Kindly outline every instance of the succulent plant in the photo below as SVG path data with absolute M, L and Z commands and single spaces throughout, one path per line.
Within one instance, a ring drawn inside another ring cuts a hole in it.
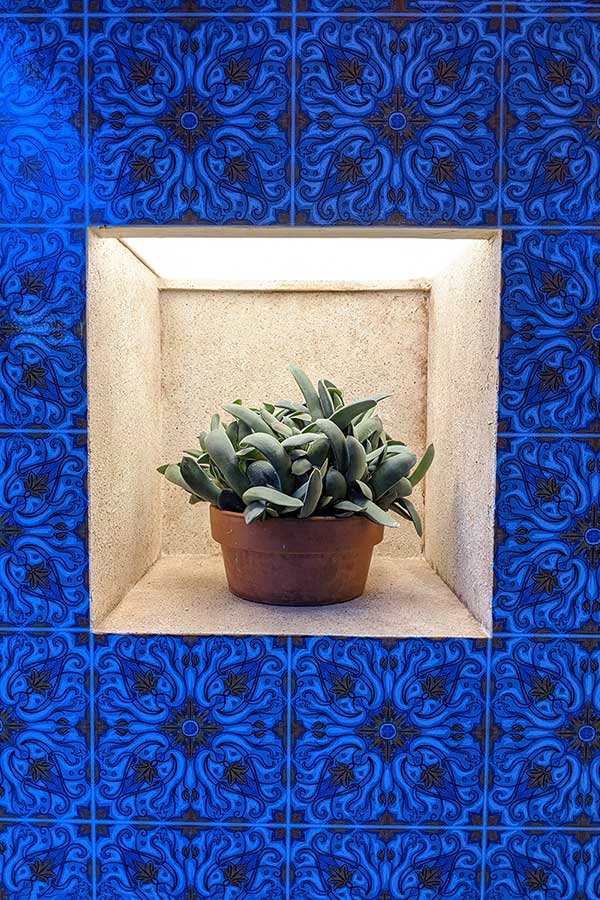
M 435 449 L 430 444 L 418 465 L 416 456 L 402 441 L 390 438 L 375 410 L 376 404 L 390 394 L 380 394 L 346 403 L 339 388 L 328 380 L 319 381 L 316 388 L 301 369 L 291 364 L 290 368 L 305 401 L 281 400 L 254 408 L 245 407 L 239 399 L 222 407 L 233 420 L 223 425 L 219 415 L 212 416 L 209 431 L 200 433 L 198 449 L 186 450 L 180 463 L 160 466 L 158 471 L 189 494 L 189 503 L 205 501 L 223 510 L 243 512 L 247 524 L 273 516 L 364 516 L 381 525 L 397 527 L 398 522 L 390 512 L 412 522 L 418 534 L 422 534 L 421 518 L 409 498 L 415 485 L 423 478 L 433 459 Z

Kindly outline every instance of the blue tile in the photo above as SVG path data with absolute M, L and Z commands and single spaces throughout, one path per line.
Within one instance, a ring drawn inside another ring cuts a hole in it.
M 496 74 L 499 52 L 498 23 L 487 20 L 422 18 L 408 19 L 372 19 L 354 20 L 314 19 L 306 22 L 298 41 L 299 67 L 297 133 L 297 222 L 319 225 L 350 224 L 480 225 L 497 221 L 497 129 L 498 87 Z
M 160 637 L 112 637 L 100 642 L 97 657 L 97 730 L 98 802 L 110 817 L 228 821 L 278 821 L 285 807 L 284 684 L 287 651 L 270 638 L 220 638 L 192 639 Z
M 493 658 L 492 735 L 489 801 L 490 822 L 503 826 L 554 826 L 600 824 L 600 649 L 596 641 L 568 639 L 540 640 L 518 638 L 495 643 Z
M 503 248 L 502 341 L 500 361 L 501 385 L 499 395 L 500 431 L 543 431 L 600 432 L 600 277 L 598 267 L 600 248 L 597 235 L 583 232 L 532 232 L 505 233 Z
M 505 176 L 503 196 L 504 222 L 520 224 L 590 224 L 599 220 L 600 198 L 597 187 L 597 175 L 600 164 L 599 129 L 600 113 L 600 83 L 597 76 L 597 47 L 600 40 L 600 24 L 597 20 L 572 17 L 561 19 L 507 19 L 506 59 Z
M 85 252 L 83 235 L 79 231 L 64 230 L 30 231 L 9 229 L 0 231 L 0 420 L 4 427 L 24 428 L 39 427 L 56 429 L 84 427 L 86 406 L 85 385 L 84 314 L 84 271 Z
M 0 896 L 5 900 L 68 900 L 81 900 L 91 897 L 91 855 L 89 827 L 54 822 L 46 825 L 21 822 L 17 824 L 0 824 Z
M 575 833 L 563 832 L 551 832 L 547 833 L 520 831 L 499 833 L 489 842 L 487 855 L 488 861 L 487 888 L 486 899 L 491 900 L 530 900 L 534 898 L 542 900 L 591 900 L 600 895 L 600 834 L 587 832 L 582 828 Z
M 52 15 L 66 13 L 79 13 L 83 11 L 83 0 L 0 0 L 0 15 L 5 14 L 23 14 Z
M 88 708 L 89 668 L 88 638 L 67 633 L 27 634 L 20 632 L 0 634 L 0 816 L 47 816 L 62 819 L 90 817 L 89 762 L 89 712 Z
M 578 631 L 598 633 L 600 629 L 600 524 L 600 447 L 597 439 L 544 438 L 522 437 L 501 440 L 497 465 L 496 532 L 495 566 L 496 580 L 493 612 L 496 631 L 569 633 Z
M 86 450 L 84 437 L 56 433 L 44 435 L 0 434 L 0 625 L 65 627 L 84 626 L 88 619 L 86 507 Z
M 98 827 L 98 900 L 202 900 L 211 896 L 219 900 L 282 900 L 285 896 L 285 844 L 282 838 L 265 829 L 253 828 L 234 830 L 219 828 L 200 829 L 188 827 L 184 829 L 163 826 L 157 827 L 127 824 Z
M 0 221 L 33 223 L 82 222 L 84 207 L 82 123 L 83 119 L 83 45 L 82 20 L 54 18 L 32 20 L 14 18 L 0 18 L 0 177 Z
M 289 80 L 288 69 L 291 41 L 289 23 L 276 18 L 177 20 L 136 21 L 120 19 L 100 19 L 91 21 L 92 99 L 92 214 L 94 222 L 115 223 L 152 222 L 185 222 L 268 224 L 287 221 L 289 213 Z
M 303 640 L 294 650 L 295 688 L 293 698 L 294 725 L 292 810 L 296 820 L 318 823 L 424 824 L 469 825 L 480 821 L 482 798 L 480 783 L 483 767 L 483 721 L 485 674 L 485 651 L 483 643 L 455 640 L 440 641 L 410 640 L 392 645 L 377 640 L 316 638 Z
M 90 13 L 99 12 L 116 14 L 121 13 L 136 13 L 143 12 L 160 14 L 165 12 L 212 13 L 261 13 L 266 14 L 291 10 L 291 0 L 88 0 Z
M 297 0 L 297 7 L 298 11 L 329 13 L 359 12 L 370 13 L 392 13 L 396 14 L 409 13 L 450 14 L 483 14 L 500 11 L 502 6 L 502 0 L 445 0 Z
M 481 858 L 479 833 L 409 831 L 404 833 L 322 830 L 313 829 L 302 833 L 292 843 L 293 886 L 290 897 L 294 900 L 382 900 L 390 898 L 419 898 L 430 900 L 480 900 L 479 878 Z

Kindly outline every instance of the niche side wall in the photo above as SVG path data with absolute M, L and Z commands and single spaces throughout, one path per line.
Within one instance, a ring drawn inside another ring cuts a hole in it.
M 156 473 L 161 457 L 160 321 L 157 280 L 154 274 L 116 239 L 99 238 L 91 232 L 88 237 L 88 296 L 93 299 L 87 306 L 88 362 L 89 506 L 90 570 L 92 625 L 101 620 L 139 580 L 159 556 L 161 545 L 161 480 Z
M 485 627 L 491 629 L 491 616 L 495 487 L 501 240 L 499 236 L 489 241 L 471 244 L 461 256 L 434 278 L 430 295 L 427 424 L 428 440 L 435 444 L 436 458 L 426 481 L 428 525 L 425 535 L 425 556 L 433 568 Z

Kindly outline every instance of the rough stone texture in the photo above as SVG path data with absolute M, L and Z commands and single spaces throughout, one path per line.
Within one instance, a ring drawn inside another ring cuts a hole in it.
M 87 330 L 88 371 L 90 584 L 93 628 L 114 607 L 157 559 L 161 548 L 161 481 L 155 470 L 161 459 L 160 438 L 160 320 L 156 277 L 117 240 L 98 238 L 90 233 L 88 248 L 88 285 Z
M 228 593 L 221 558 L 183 555 L 162 557 L 99 627 L 102 632 L 127 633 L 314 635 L 378 637 L 485 637 L 485 632 L 461 602 L 422 559 L 394 560 L 378 554 L 374 557 L 366 592 L 361 598 L 336 606 L 296 608 L 265 606 L 244 601 Z
M 163 410 L 163 461 L 179 461 L 183 448 L 197 446 L 197 434 L 208 426 L 212 413 L 219 411 L 222 403 L 240 397 L 246 404 L 281 398 L 301 399 L 301 395 L 286 365 L 296 361 L 313 379 L 329 377 L 355 399 L 385 389 L 394 395 L 381 404 L 382 415 L 390 433 L 404 440 L 419 454 L 425 447 L 427 356 L 427 295 L 424 291 L 362 292 L 221 292 L 161 291 Z M 205 554 L 217 552 L 208 530 L 207 509 L 200 505 L 190 506 L 178 488 L 164 485 L 163 554 L 190 552 Z M 418 556 L 421 551 L 420 540 L 408 522 L 398 529 L 387 531 L 382 551 L 396 557 Z M 422 488 L 415 492 L 415 504 L 422 513 Z
M 428 416 L 427 424 L 428 440 L 435 443 L 436 459 L 426 479 L 426 506 L 429 514 L 424 553 L 434 569 L 487 628 L 491 628 L 491 618 L 496 445 L 495 438 L 498 377 L 500 267 L 500 238 L 474 243 L 460 258 L 432 281 L 429 309 Z

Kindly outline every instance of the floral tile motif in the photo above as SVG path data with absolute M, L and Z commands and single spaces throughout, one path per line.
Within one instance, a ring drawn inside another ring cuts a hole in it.
M 418 17 L 413 19 L 307 20 L 298 43 L 299 64 L 296 207 L 299 221 L 317 225 L 354 224 L 478 225 L 496 222 L 497 198 L 496 182 L 498 85 L 495 76 L 499 50 L 498 24 L 484 19 Z
M 297 7 L 298 11 L 333 13 L 353 12 L 376 13 L 415 13 L 454 14 L 499 12 L 501 8 L 501 0 L 440 0 L 297 0 Z
M 596 235 L 579 232 L 535 232 L 505 234 L 503 249 L 502 339 L 500 370 L 499 417 L 502 429 L 509 431 L 547 431 L 600 432 L 600 275 L 600 246 Z
M 499 833 L 488 845 L 487 899 L 492 900 L 530 900 L 539 898 L 549 900 L 583 900 L 600 896 L 600 834 L 587 832 L 582 829 L 575 832 L 529 832 L 523 831 Z
M 85 352 L 83 343 L 84 301 L 83 273 L 85 254 L 83 234 L 66 229 L 42 231 L 7 230 L 0 233 L 0 420 L 5 427 L 24 428 L 39 427 L 56 429 L 85 427 Z
M 91 896 L 91 881 L 90 876 L 91 856 L 89 826 L 54 823 L 46 825 L 35 825 L 31 823 L 0 824 L 0 896 L 5 900 L 35 900 L 42 897 L 46 900 L 84 900 Z
M 165 12 L 214 13 L 224 14 L 245 12 L 250 13 L 271 13 L 291 10 L 291 0 L 88 0 L 90 12 L 117 13 L 125 13 L 154 12 L 158 14 Z
M 596 439 L 542 438 L 502 439 L 499 450 L 497 470 L 495 577 L 496 581 L 493 608 L 495 630 L 509 632 L 600 632 L 600 446 Z
M 519 638 L 496 643 L 493 661 L 494 694 L 492 700 L 491 784 L 489 794 L 490 815 L 499 826 L 529 826 L 600 825 L 600 651 L 596 641 L 571 639 L 536 641 L 530 638 Z
M 57 627 L 86 626 L 88 615 L 86 528 L 86 453 L 85 440 L 65 434 L 28 435 L 0 433 L 0 625 Z
M 152 827 L 127 824 L 123 826 L 99 827 L 98 852 L 98 900 L 182 900 L 205 900 L 208 896 L 220 900 L 282 900 L 285 896 L 285 841 L 266 829 L 254 828 L 245 829 Z
M 480 822 L 482 799 L 480 783 L 483 764 L 483 717 L 485 681 L 485 643 L 456 640 L 407 640 L 392 645 L 377 640 L 316 638 L 303 640 L 294 650 L 295 689 L 293 697 L 292 810 L 296 820 L 319 823 L 422 824 L 471 825 Z
M 322 831 L 314 829 L 301 834 L 292 844 L 293 900 L 352 900 L 381 900 L 385 898 L 422 898 L 428 900 L 475 900 L 479 898 L 480 848 L 481 834 L 455 831 L 423 832 L 415 830 L 405 832 L 379 831 Z
M 67 632 L 35 635 L 19 632 L 0 634 L 0 816 L 47 816 L 61 818 L 90 818 L 89 749 L 86 736 L 89 728 L 88 707 L 88 687 L 89 653 L 87 636 L 72 635 Z
M 82 20 L 54 18 L 32 20 L 12 18 L 0 18 L 0 185 L 0 221 L 33 223 L 82 222 L 84 204 L 82 123 L 83 41 Z
M 598 221 L 600 210 L 597 182 L 600 153 L 598 145 L 600 113 L 600 81 L 597 68 L 597 46 L 600 39 L 600 24 L 597 20 L 571 17 L 561 19 L 507 19 L 506 58 L 505 170 L 503 208 L 505 224 L 586 224 Z
M 290 30 L 286 21 L 258 17 L 247 19 L 158 19 L 154 21 L 117 19 L 92 20 L 91 58 L 92 62 L 92 213 L 94 222 L 190 222 L 268 224 L 287 221 L 290 203 L 288 181 L 289 138 L 288 133 Z
M 278 821 L 285 807 L 284 684 L 287 657 L 286 648 L 270 638 L 209 638 L 127 637 L 101 639 L 97 656 L 97 729 L 98 801 L 111 817 L 227 821 Z

